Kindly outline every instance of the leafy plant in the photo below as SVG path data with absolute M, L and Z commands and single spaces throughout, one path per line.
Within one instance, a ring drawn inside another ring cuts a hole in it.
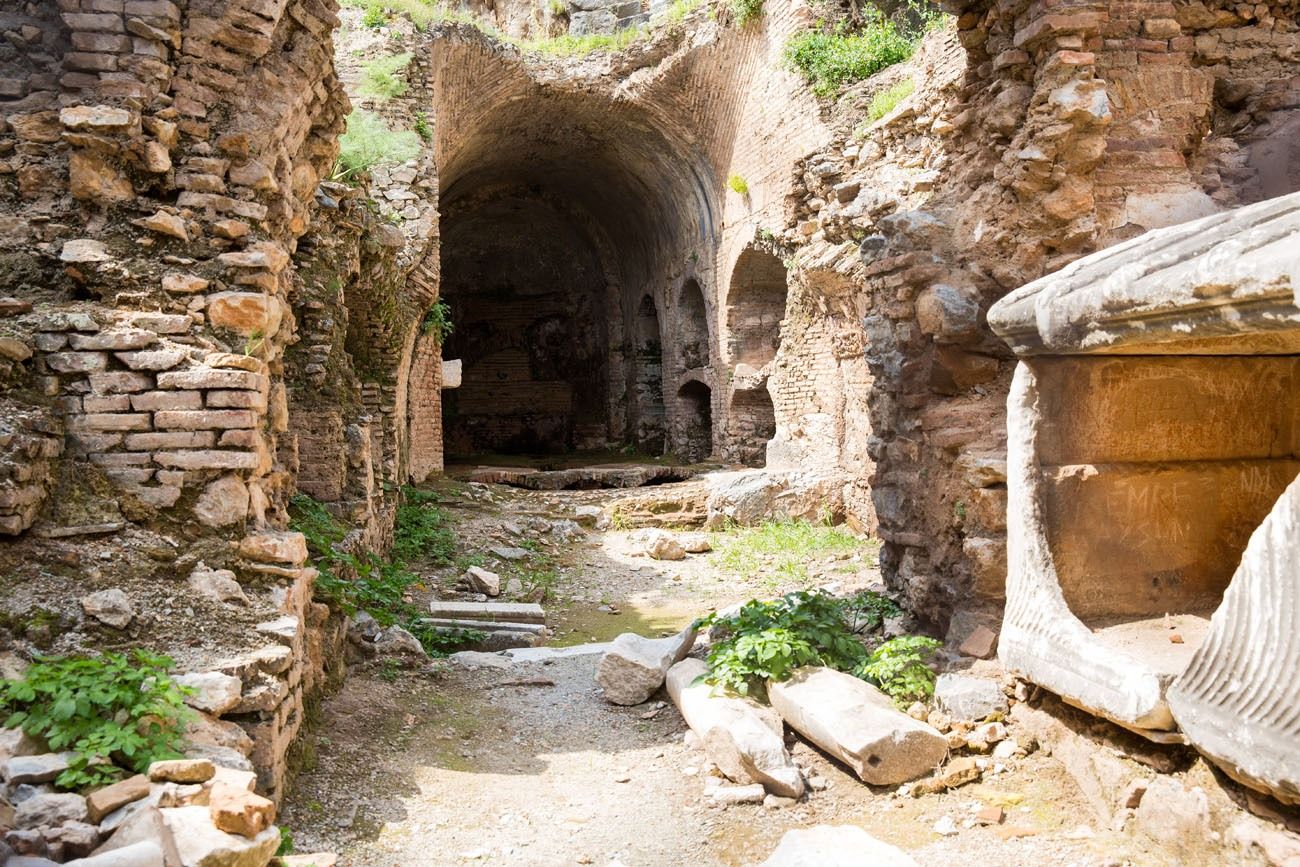
M 364 65 L 360 82 L 358 88 L 361 94 L 381 101 L 385 101 L 407 93 L 408 83 L 396 74 L 410 66 L 412 55 L 408 52 L 378 58 Z
M 419 156 L 421 146 L 420 137 L 414 131 L 393 131 L 376 114 L 357 108 L 347 118 L 347 130 L 339 139 L 340 151 L 332 176 L 335 180 L 346 181 L 380 166 L 396 165 Z
M 899 31 L 895 24 L 877 13 L 860 29 L 853 31 L 841 25 L 832 30 L 816 29 L 797 35 L 787 43 L 784 54 L 786 63 L 809 81 L 816 95 L 823 98 L 833 96 L 844 86 L 864 79 L 887 67 L 908 59 L 914 51 L 915 42 Z
M 901 101 L 912 94 L 915 88 L 914 80 L 909 77 L 874 95 L 868 107 L 868 120 L 873 123 L 893 111 Z
M 555 18 L 566 18 L 569 14 L 568 4 L 564 0 L 549 0 L 548 5 L 548 9 L 551 16 Z
M 749 193 L 749 187 L 747 182 L 744 177 L 738 174 L 731 174 L 727 180 L 727 186 L 734 192 L 742 196 L 747 196 Z
M 432 142 L 433 137 L 433 130 L 425 113 L 421 112 L 416 112 L 413 116 L 413 129 L 418 136 L 426 143 Z
M 448 336 L 454 331 L 454 324 L 451 318 L 451 309 L 445 300 L 439 299 L 426 313 L 422 322 L 422 329 L 424 334 L 432 334 L 439 345 L 443 344 Z
M 0 710 L 8 714 L 4 728 L 20 727 L 30 735 L 44 738 L 52 751 L 73 751 L 68 768 L 55 779 L 56 786 L 65 789 L 78 789 L 107 783 L 122 775 L 121 766 L 143 773 L 154 760 L 180 757 L 181 723 L 191 714 L 182 701 L 187 692 L 168 676 L 174 660 L 137 648 L 129 654 L 106 653 L 98 657 L 42 657 L 27 669 L 22 680 L 0 682 Z
M 765 680 L 782 681 L 788 679 L 796 668 L 807 665 L 824 665 L 843 671 L 852 671 L 864 663 L 868 656 L 866 648 L 855 637 L 845 621 L 843 602 L 821 592 L 798 591 L 770 601 L 750 600 L 733 616 L 722 618 L 716 612 L 696 621 L 697 628 L 721 626 L 727 634 L 710 648 L 708 659 L 711 670 L 708 681 L 744 696 L 761 689 Z
M 447 513 L 435 505 L 439 500 L 435 493 L 406 486 L 403 490 L 403 501 L 397 510 L 393 552 L 396 558 L 404 562 L 422 559 L 432 561 L 434 565 L 451 565 L 455 556 L 455 536 L 449 525 Z
M 898 703 L 928 699 L 933 695 L 936 676 L 926 661 L 942 643 L 926 636 L 909 635 L 895 638 L 887 641 L 874 650 L 866 660 L 854 670 L 854 674 L 875 684 Z
M 294 850 L 294 842 L 293 835 L 290 829 L 283 825 L 279 826 L 280 836 L 280 842 L 276 852 L 277 857 L 287 856 L 293 854 Z
M 763 10 L 763 0 L 732 0 L 731 9 L 737 23 L 742 27 L 762 16 Z
M 387 22 L 387 14 L 382 4 L 375 3 L 367 6 L 362 18 L 362 26 L 371 29 L 378 29 L 384 26 Z
M 881 627 L 886 619 L 898 616 L 903 613 L 897 602 L 884 594 L 869 590 L 862 590 L 845 600 L 845 612 L 849 620 L 851 629 L 855 632 L 870 631 Z

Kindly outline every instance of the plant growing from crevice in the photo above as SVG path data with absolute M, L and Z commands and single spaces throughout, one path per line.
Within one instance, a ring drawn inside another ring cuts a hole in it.
M 97 657 L 41 657 L 27 669 L 21 680 L 0 680 L 0 712 L 7 714 L 3 728 L 19 727 L 27 734 L 44 739 L 53 752 L 72 752 L 68 767 L 54 781 L 61 789 L 79 789 L 107 784 L 123 775 L 122 768 L 143 773 L 153 761 L 181 757 L 182 726 L 192 713 L 183 704 L 188 691 L 170 679 L 173 659 L 136 648 L 129 654 L 106 653 Z
M 749 186 L 745 178 L 738 174 L 731 174 L 727 180 L 727 187 L 742 197 L 749 195 Z
M 912 94 L 915 88 L 914 80 L 909 77 L 874 95 L 868 107 L 868 120 L 873 123 L 893 111 L 901 101 Z
M 835 95 L 842 87 L 865 79 L 885 68 L 908 59 L 915 49 L 916 41 L 901 32 L 893 22 L 876 13 L 857 29 L 851 28 L 844 22 L 832 28 L 818 28 L 796 35 L 786 45 L 784 56 L 787 65 L 804 76 L 817 96 L 825 98 Z
M 881 628 L 887 619 L 899 616 L 904 612 L 895 600 L 881 593 L 870 590 L 862 590 L 847 598 L 844 603 L 845 611 L 852 631 L 857 632 L 871 631 Z
M 439 346 L 445 343 L 446 338 L 454 332 L 454 324 L 451 318 L 451 309 L 445 300 L 440 299 L 426 311 L 421 327 L 424 334 L 433 336 Z
M 426 143 L 432 142 L 433 137 L 433 129 L 429 122 L 426 114 L 422 112 L 416 112 L 413 116 L 413 131 Z

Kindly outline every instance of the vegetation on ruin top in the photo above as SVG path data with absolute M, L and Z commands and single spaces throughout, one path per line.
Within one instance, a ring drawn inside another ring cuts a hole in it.
M 914 51 L 915 41 L 901 32 L 893 22 L 878 16 L 858 29 L 851 29 L 844 22 L 832 28 L 815 29 L 796 36 L 786 45 L 785 61 L 808 80 L 817 97 L 833 97 L 846 85 L 863 80 L 885 68 L 908 59 Z
M 901 101 L 912 94 L 915 89 L 915 83 L 911 76 L 874 95 L 868 107 L 868 121 L 872 123 L 879 120 L 894 110 Z

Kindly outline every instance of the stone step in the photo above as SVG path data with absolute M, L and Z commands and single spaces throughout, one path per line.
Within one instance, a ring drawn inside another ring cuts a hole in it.
M 436 618 L 517 623 L 545 624 L 545 613 L 540 605 L 533 603 L 487 603 L 444 601 L 435 601 L 430 603 L 430 613 Z
M 469 629 L 493 631 L 500 631 L 523 632 L 536 635 L 546 631 L 546 627 L 542 624 L 464 619 L 440 618 L 422 618 L 422 622 L 434 627 L 452 629 Z

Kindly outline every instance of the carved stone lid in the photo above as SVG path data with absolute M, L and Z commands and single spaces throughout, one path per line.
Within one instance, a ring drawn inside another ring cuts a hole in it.
M 1014 290 L 992 307 L 988 315 L 989 326 L 1020 355 L 1073 354 L 1286 354 L 1300 352 L 1300 193 L 1294 193 L 1175 226 L 1154 230 L 1076 261 L 1058 271 Z

